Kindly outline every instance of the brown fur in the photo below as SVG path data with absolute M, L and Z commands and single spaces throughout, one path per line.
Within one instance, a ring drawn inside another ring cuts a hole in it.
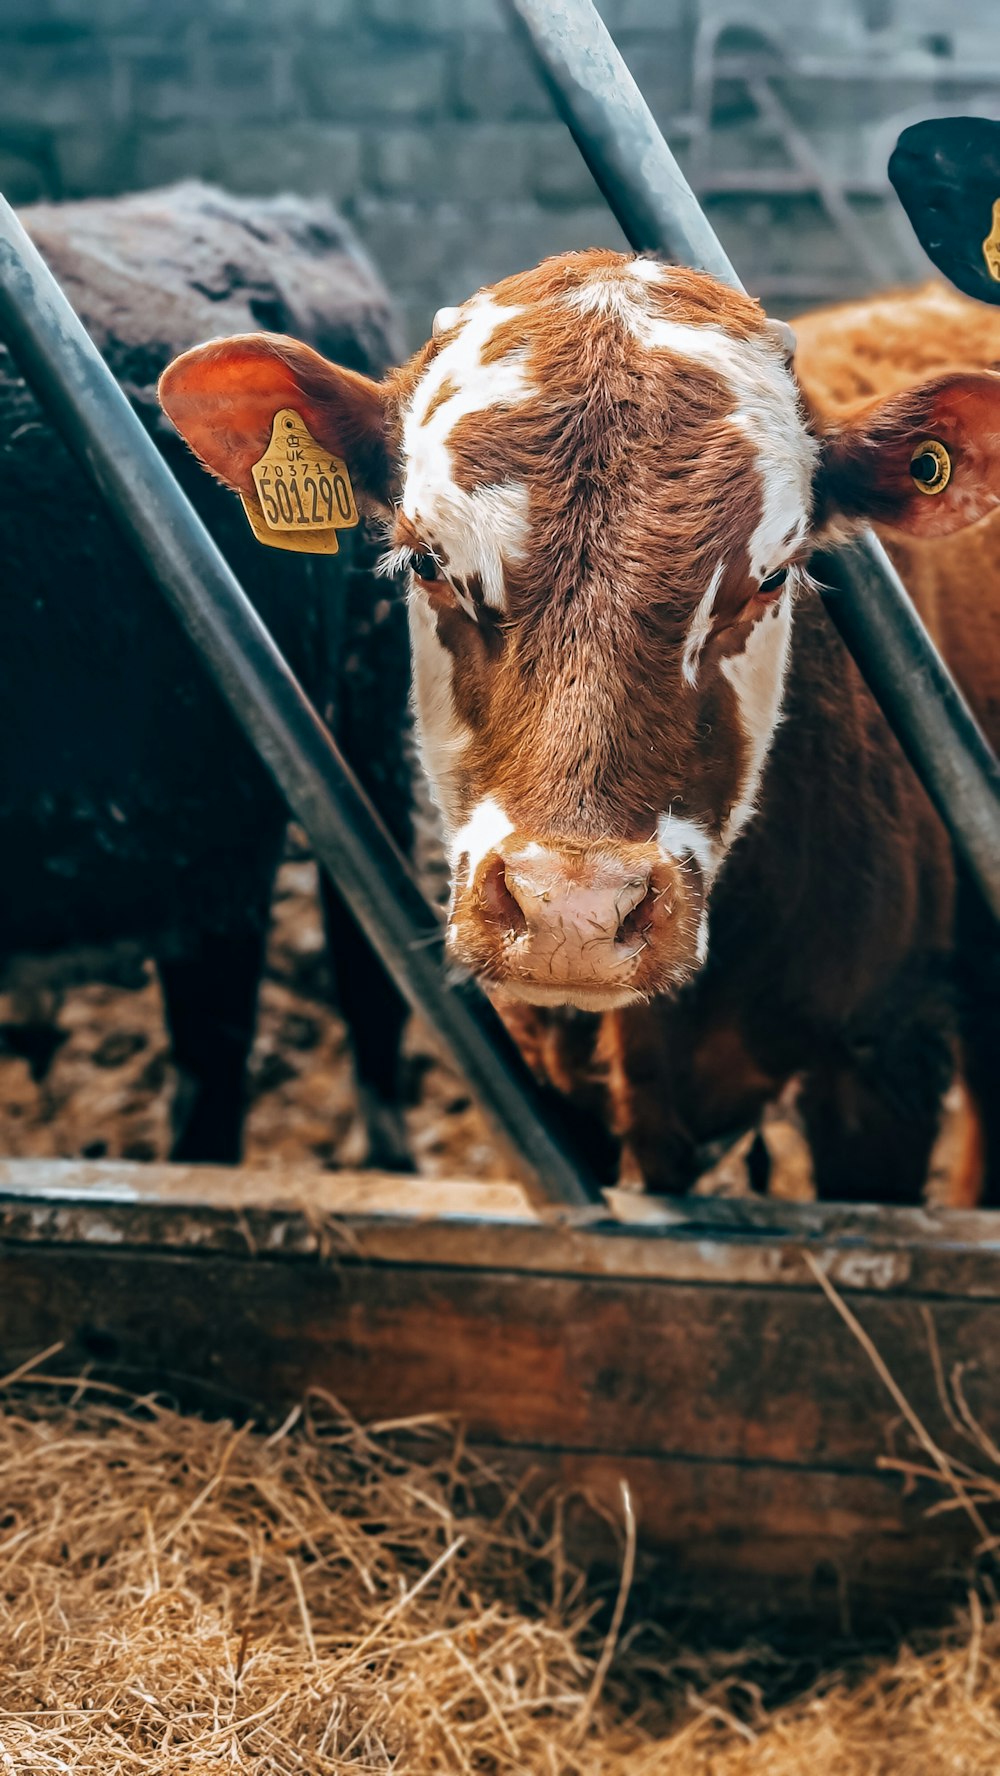
M 877 395 L 894 394 L 945 371 L 1000 367 L 1000 316 L 995 310 L 957 295 L 942 284 L 930 283 L 916 290 L 893 293 L 808 314 L 795 322 L 798 344 L 795 361 L 798 377 L 822 424 L 836 423 Z M 1000 731 L 1000 515 L 948 537 L 916 540 L 888 527 L 882 537 L 931 631 L 959 679 L 977 715 L 995 741 Z

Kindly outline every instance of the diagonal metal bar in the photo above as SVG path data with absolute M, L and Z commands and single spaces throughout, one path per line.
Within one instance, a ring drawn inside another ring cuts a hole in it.
M 954 845 L 995 918 L 1000 921 L 1000 766 L 960 689 L 933 642 L 880 541 L 869 531 L 833 558 L 832 585 L 823 592 L 825 605 L 949 832 Z M 632 247 L 696 267 L 739 289 L 739 279 L 591 0 L 506 0 L 507 8 L 528 43 L 560 113 Z
M 563 1110 L 554 1093 L 542 1093 L 488 1002 L 473 985 L 446 985 L 438 946 L 428 941 L 441 928 L 383 824 L 211 537 L 168 469 L 66 298 L 9 205 L 0 197 L 0 332 L 57 428 L 89 474 L 117 524 L 172 607 L 240 725 L 264 761 L 338 888 L 410 1005 L 425 1017 L 508 1146 L 536 1201 L 580 1206 L 600 1196 L 588 1166 L 573 1150 Z

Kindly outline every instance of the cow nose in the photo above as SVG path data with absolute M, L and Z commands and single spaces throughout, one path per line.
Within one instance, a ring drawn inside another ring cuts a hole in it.
M 704 881 L 696 862 L 684 863 L 654 842 L 608 840 L 543 842 L 513 831 L 456 880 L 447 941 L 452 957 L 504 995 L 539 1005 L 570 1005 L 587 1011 L 621 1007 L 682 984 L 704 960 Z
M 509 990 L 540 1003 L 567 1003 L 590 1009 L 608 1002 L 624 1003 L 636 992 L 644 992 L 643 979 L 657 925 L 669 914 L 672 896 L 664 891 L 673 877 L 654 846 L 636 845 L 624 848 L 554 848 L 532 841 L 519 843 L 514 836 L 484 858 L 470 896 L 456 912 L 451 938 L 453 953 L 485 968 L 489 977 Z
M 630 935 L 637 936 L 641 920 L 633 918 L 649 895 L 652 870 L 650 862 L 627 863 L 608 855 L 585 859 L 529 842 L 506 855 L 501 847 L 488 862 L 484 878 L 484 898 L 488 911 L 514 934 L 525 933 L 540 939 L 556 932 L 574 953 L 627 943 Z

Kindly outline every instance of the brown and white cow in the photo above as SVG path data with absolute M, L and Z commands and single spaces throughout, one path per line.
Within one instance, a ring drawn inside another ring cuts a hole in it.
M 937 289 L 807 321 L 795 375 L 786 327 L 766 320 L 756 302 L 692 271 L 597 250 L 553 259 L 442 313 L 429 344 L 381 385 L 334 366 L 292 340 L 261 335 L 215 342 L 182 356 L 163 377 L 162 404 L 208 468 L 247 497 L 277 408 L 293 406 L 323 445 L 348 461 L 361 507 L 391 523 L 391 562 L 409 567 L 415 700 L 424 764 L 445 826 L 453 875 L 448 950 L 489 989 L 536 1067 L 613 1124 L 649 1188 L 675 1192 L 691 1182 L 703 1144 L 751 1122 L 796 1077 L 823 1196 L 916 1198 L 955 1057 L 956 872 L 944 832 L 809 585 L 809 555 L 832 532 L 869 519 L 887 527 L 970 695 L 1000 738 L 1000 529 L 988 524 L 947 542 L 1000 503 L 1000 378 L 980 368 L 1000 359 L 997 321 Z M 962 1005 L 970 1082 L 981 1097 L 1000 1054 L 986 960 L 970 972 L 979 997 Z M 928 438 L 948 450 L 951 478 L 936 492 L 910 466 Z M 854 384 L 852 401 L 823 400 L 831 359 Z

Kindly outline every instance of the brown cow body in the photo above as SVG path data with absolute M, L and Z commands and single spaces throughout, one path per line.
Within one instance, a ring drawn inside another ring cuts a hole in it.
M 1000 382 L 978 372 L 1000 360 L 997 319 L 935 288 L 810 317 L 801 324 L 797 388 L 774 330 L 754 304 L 695 274 L 598 253 L 555 260 L 448 313 L 441 336 L 382 389 L 347 379 L 287 342 L 249 339 L 205 347 L 178 362 L 162 385 L 166 408 L 207 464 L 242 491 L 276 405 L 297 404 L 314 433 L 356 465 L 363 500 L 394 515 L 395 559 L 409 560 L 417 709 L 426 765 L 450 838 L 453 878 L 449 947 L 488 987 L 534 1065 L 620 1134 L 627 1168 L 659 1192 L 688 1187 L 706 1144 L 747 1127 L 795 1080 L 824 1197 L 916 1200 L 960 1045 L 985 1116 L 998 1061 L 996 965 L 977 945 L 945 833 L 809 584 L 803 563 L 816 544 L 868 518 L 890 520 L 884 536 L 995 743 L 1000 737 L 1000 520 L 975 524 L 1000 500 Z M 925 437 L 946 440 L 953 472 L 940 498 L 927 498 L 911 465 Z

